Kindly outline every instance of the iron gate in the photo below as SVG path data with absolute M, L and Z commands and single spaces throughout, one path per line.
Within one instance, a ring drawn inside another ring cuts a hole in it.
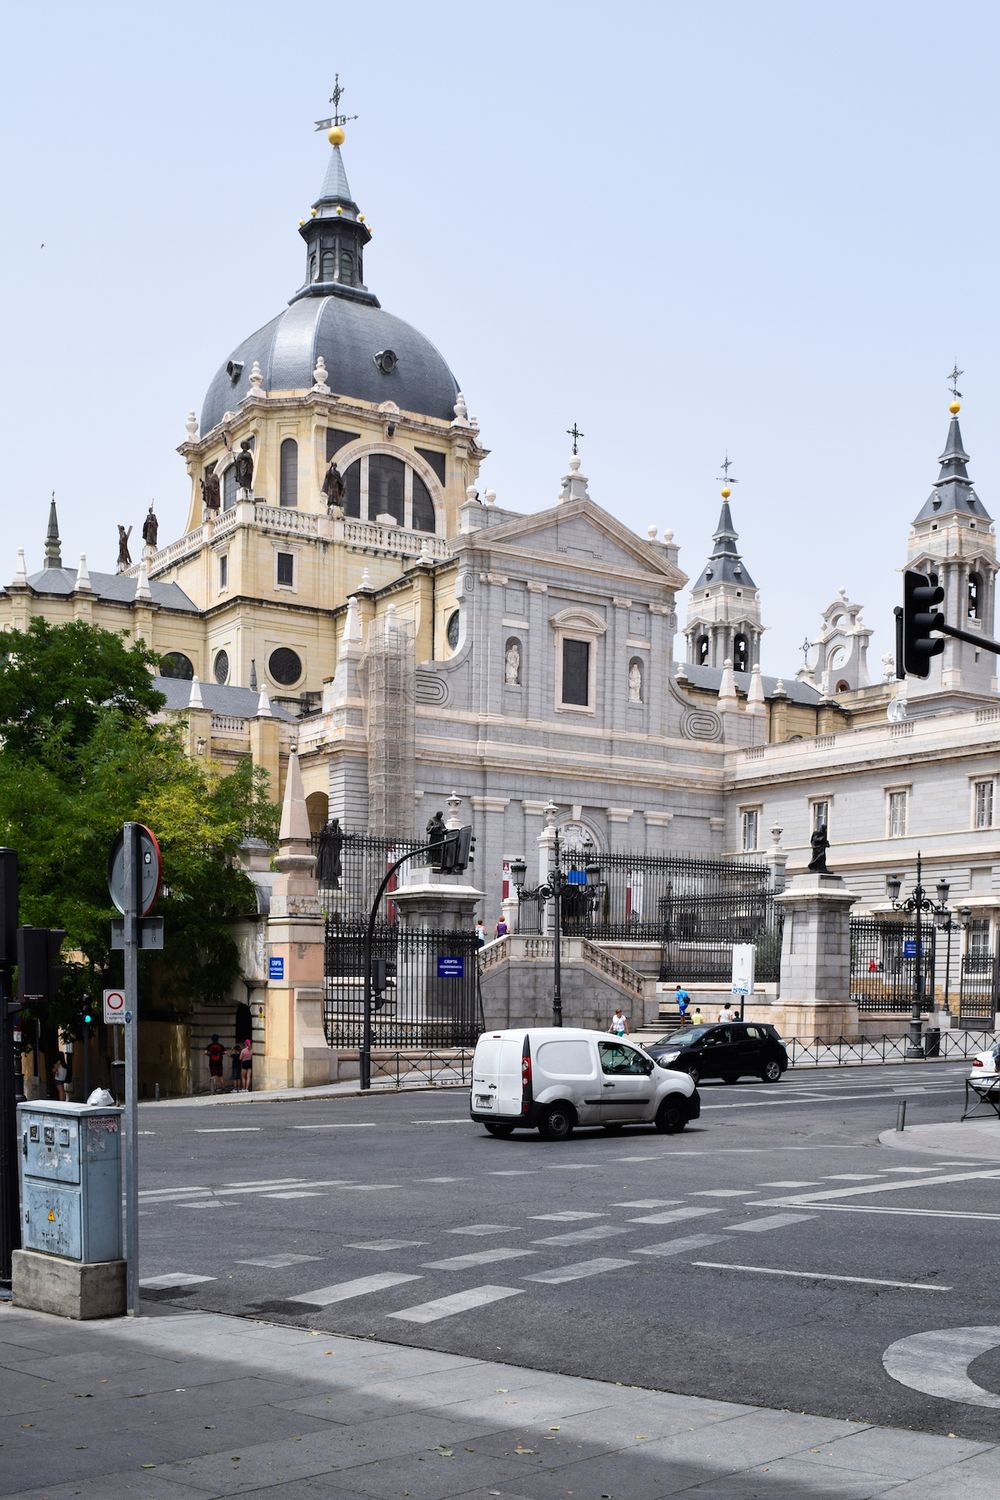
M 916 957 L 907 956 L 906 943 L 916 944 L 916 924 L 892 917 L 864 916 L 850 919 L 851 974 L 851 998 L 857 1005 L 860 1012 L 884 1012 L 909 1013 L 913 1005 Z M 935 998 L 936 932 L 931 924 L 921 924 L 921 952 L 925 1009 L 933 1008 Z
M 967 949 L 961 960 L 959 1012 L 961 1019 L 993 1021 L 998 1002 L 998 954 L 990 950 L 990 918 L 973 918 L 969 923 L 967 931 Z
M 398 923 L 380 923 L 375 929 L 372 954 L 386 963 L 387 988 L 373 1012 L 373 1045 L 377 1048 L 403 1049 L 456 1048 L 473 1045 L 481 1032 L 478 996 L 478 945 L 475 933 L 405 929 Z M 326 931 L 324 1022 L 328 1044 L 345 1049 L 363 1045 L 364 951 L 367 922 L 328 919 Z

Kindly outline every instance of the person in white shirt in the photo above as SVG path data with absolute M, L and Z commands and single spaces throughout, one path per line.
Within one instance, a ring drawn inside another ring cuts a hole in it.
M 719 1014 L 718 1019 L 719 1022 L 729 1022 L 737 1020 L 738 1016 L 730 1002 L 726 1002 Z
M 608 1029 L 609 1032 L 615 1036 L 622 1037 L 628 1033 L 628 1022 L 620 1006 L 615 1011 Z

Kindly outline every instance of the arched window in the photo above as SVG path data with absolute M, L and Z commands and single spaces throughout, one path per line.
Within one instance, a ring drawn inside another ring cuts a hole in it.
M 846 692 L 851 690 L 850 685 L 847 681 L 842 679 L 836 683 L 836 692 Z
M 978 619 L 982 618 L 983 592 L 983 582 L 982 575 L 976 571 L 971 571 L 968 578 L 967 614 L 969 619 Z
M 225 471 L 223 477 L 223 508 L 227 510 L 235 506 L 237 492 L 235 466 L 231 464 Z
M 361 460 L 356 460 L 344 470 L 342 476 L 345 488 L 344 496 L 342 501 L 344 512 L 346 517 L 360 518 L 361 512 Z
M 733 650 L 733 670 L 739 672 L 746 672 L 749 668 L 749 641 L 745 634 L 737 634 L 734 639 Z
M 297 507 L 297 441 L 292 438 L 287 438 L 281 442 L 280 453 L 279 502 L 281 507 Z
M 349 285 L 353 285 L 354 279 L 354 255 L 349 251 L 341 250 L 339 260 L 340 281 Z
M 309 282 L 316 282 L 318 268 L 317 257 L 315 252 L 309 256 Z
M 709 651 L 709 641 L 707 635 L 703 635 L 697 638 L 696 647 L 696 664 L 705 665 L 708 663 Z
M 404 525 L 405 502 L 404 493 L 406 467 L 402 460 L 386 454 L 370 454 L 368 462 L 368 519 L 373 521 L 383 514 L 391 515 L 398 525 Z
M 414 472 L 412 476 L 412 515 L 411 528 L 415 530 L 434 532 L 436 528 L 436 521 L 434 507 L 429 491 L 420 477 Z
M 333 281 L 335 276 L 335 267 L 336 263 L 334 251 L 330 250 L 322 252 L 321 263 L 321 280 L 324 282 Z
M 194 675 L 193 664 L 185 654 L 178 652 L 169 652 L 162 657 L 160 663 L 160 676 L 184 680 L 192 680 Z

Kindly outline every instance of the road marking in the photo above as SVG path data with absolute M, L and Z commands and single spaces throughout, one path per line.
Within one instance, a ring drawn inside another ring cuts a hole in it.
M 646 1199 L 615 1203 L 613 1207 L 634 1208 L 663 1208 L 679 1204 L 684 1200 L 676 1200 Z
M 216 1191 L 221 1192 L 229 1190 L 236 1191 L 249 1191 L 261 1188 L 289 1186 L 306 1181 L 301 1177 L 286 1177 L 278 1179 L 246 1180 L 226 1184 Z
M 873 1173 L 849 1173 L 825 1174 L 822 1181 L 853 1181 L 858 1182 L 878 1180 L 883 1174 L 879 1172 Z
M 851 1205 L 814 1202 L 809 1205 L 813 1211 L 823 1212 L 885 1214 L 906 1216 L 939 1217 L 949 1219 L 979 1221 L 1000 1221 L 1000 1213 L 996 1213 L 911 1207 L 898 1207 L 882 1205 Z M 780 1200 L 766 1200 L 759 1203 L 750 1203 L 747 1207 L 760 1207 L 781 1206 Z M 796 1206 L 797 1200 L 791 1199 L 787 1206 Z
M 711 1244 L 724 1240 L 727 1236 L 720 1234 L 702 1234 L 683 1237 L 665 1241 L 635 1250 L 634 1253 L 661 1257 L 671 1256 L 706 1247 Z
M 292 1191 L 285 1191 L 261 1193 L 260 1196 L 271 1201 L 278 1200 L 289 1200 L 307 1198 L 323 1195 L 319 1192 L 311 1190 L 294 1190 Z
M 1000 1327 L 985 1325 L 932 1330 L 904 1338 L 890 1345 L 883 1355 L 883 1366 L 891 1378 L 922 1393 L 965 1404 L 993 1408 L 1000 1407 L 1000 1395 L 985 1389 L 972 1380 L 967 1368 L 977 1357 L 1000 1346 Z
M 195 1127 L 193 1133 L 252 1133 L 259 1132 L 262 1127 Z
M 887 1091 L 879 1094 L 872 1092 L 848 1095 L 828 1093 L 786 1097 L 779 1099 L 750 1099 L 738 1100 L 727 1103 L 706 1103 L 702 1100 L 702 1115 L 707 1110 L 715 1110 L 753 1108 L 765 1108 L 814 1103 L 872 1101 L 879 1099 L 894 1100 L 896 1096 Z M 942 1088 L 939 1092 L 953 1092 L 950 1088 L 946 1089 Z
M 543 1245 L 566 1245 L 619 1236 L 632 1232 L 625 1228 L 610 1226 L 592 1226 L 590 1228 L 537 1240 L 532 1243 Z
M 187 1209 L 222 1209 L 225 1205 L 219 1199 L 202 1199 L 193 1201 L 181 1201 L 175 1205 Z
M 342 1191 L 367 1191 L 398 1190 L 398 1184 L 370 1183 L 348 1183 L 342 1182 L 335 1185 L 340 1187 Z
M 377 1122 L 332 1122 L 298 1125 L 290 1127 L 297 1130 L 353 1129 L 358 1128 L 377 1128 Z
M 217 1198 L 253 1195 L 262 1198 L 276 1195 L 280 1192 L 304 1189 L 311 1189 L 345 1185 L 346 1179 L 318 1180 L 304 1179 L 300 1178 L 264 1186 L 237 1186 L 221 1188 L 216 1191 Z
M 189 1188 L 152 1189 L 140 1190 L 139 1197 L 150 1206 L 155 1206 L 159 1201 L 169 1203 L 180 1197 L 188 1198 L 197 1195 L 210 1195 L 213 1190 L 207 1187 L 193 1186 Z
M 471 1125 L 476 1122 L 471 1121 L 467 1116 L 461 1118 L 457 1118 L 422 1120 L 413 1120 L 409 1122 L 412 1125 Z
M 643 1154 L 645 1155 L 636 1155 L 619 1157 L 613 1159 L 620 1162 L 631 1163 L 653 1161 L 661 1161 L 663 1157 L 656 1155 Z
M 174 1272 L 139 1280 L 139 1288 L 144 1289 L 165 1289 L 214 1281 L 216 1277 L 178 1272 Z
M 545 1169 L 550 1170 L 587 1170 L 593 1164 L 589 1163 L 569 1163 L 547 1164 Z
M 824 1273 L 731 1264 L 694 1261 L 692 1265 L 700 1267 L 767 1275 L 782 1276 L 812 1280 L 827 1281 L 931 1292 L 950 1292 L 954 1288 L 937 1284 L 913 1283 L 873 1278 L 847 1276 Z
M 529 1216 L 531 1220 L 556 1221 L 566 1222 L 607 1217 L 605 1213 L 582 1211 L 563 1211 Z
M 344 1248 L 372 1251 L 393 1251 L 405 1248 L 421 1247 L 428 1242 L 384 1239 L 368 1242 L 356 1242 L 348 1243 Z
M 648 1224 L 664 1224 L 707 1215 L 719 1212 L 718 1208 L 700 1207 L 682 1207 L 662 1212 L 630 1219 L 629 1223 Z
M 785 1180 L 781 1181 L 765 1182 L 758 1185 L 761 1188 L 769 1187 L 778 1188 L 795 1188 L 818 1187 L 819 1183 L 814 1180 L 810 1181 L 806 1180 Z
M 968 1166 L 967 1162 L 960 1163 L 947 1163 L 934 1165 L 928 1164 L 920 1167 L 912 1166 L 889 1168 L 884 1169 L 885 1173 L 900 1174 L 912 1174 L 925 1175 L 929 1172 L 939 1170 L 943 1167 L 953 1165 Z
M 815 1216 L 811 1214 L 775 1214 L 742 1223 L 737 1223 L 724 1226 L 726 1231 L 753 1232 L 761 1232 L 786 1226 L 791 1224 L 808 1221 Z
M 492 1170 L 485 1175 L 513 1176 L 522 1175 L 532 1175 L 542 1169 L 537 1168 L 535 1169 L 514 1169 Z
M 393 1318 L 420 1324 L 428 1323 L 516 1295 L 522 1294 L 525 1289 L 485 1285 L 416 1305 L 388 1315 Z
M 625 1268 L 635 1264 L 631 1261 L 622 1259 L 599 1258 L 566 1266 L 558 1270 L 526 1276 L 526 1280 L 556 1285 L 590 1276 Z
M 286 1300 L 318 1307 L 325 1307 L 331 1304 L 366 1295 L 421 1278 L 415 1274 L 389 1273 L 377 1273 L 369 1276 L 317 1289 L 311 1292 L 291 1297 Z
M 431 1177 L 423 1179 L 416 1179 L 417 1182 L 424 1183 L 445 1184 L 459 1182 L 466 1180 L 462 1178 L 446 1176 L 439 1176 L 437 1177 Z
M 927 1186 L 986 1179 L 1000 1178 L 1000 1167 L 986 1170 L 968 1171 L 900 1181 L 870 1183 L 852 1187 L 797 1195 L 790 1201 L 795 1205 L 876 1193 L 887 1193 L 922 1188 Z M 787 1202 L 779 1202 L 773 1206 L 788 1206 Z M 771 1206 L 765 1203 L 759 1206 Z
M 499 1233 L 513 1232 L 515 1226 L 510 1226 L 498 1224 L 483 1223 L 450 1229 L 445 1232 L 453 1234 L 485 1235 Z
M 689 1196 L 734 1197 L 745 1197 L 757 1190 L 752 1188 L 750 1189 L 721 1189 L 699 1190 L 693 1191 Z
M 429 1263 L 424 1263 L 424 1269 L 461 1270 L 475 1266 L 513 1259 L 536 1254 L 534 1250 L 497 1247 L 491 1249 L 447 1258 Z
M 248 1259 L 238 1260 L 234 1264 L 277 1269 L 321 1259 L 321 1257 L 302 1254 L 287 1253 Z

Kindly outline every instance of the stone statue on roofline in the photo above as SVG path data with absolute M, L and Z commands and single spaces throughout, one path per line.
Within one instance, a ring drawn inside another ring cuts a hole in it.
M 157 547 L 158 531 L 158 520 L 154 512 L 153 504 L 151 501 L 147 515 L 144 520 L 142 530 L 143 543 L 153 549 Z
M 132 565 L 128 542 L 133 528 L 130 526 L 126 529 L 122 524 L 118 524 L 118 547 L 117 570 L 122 571 Z

